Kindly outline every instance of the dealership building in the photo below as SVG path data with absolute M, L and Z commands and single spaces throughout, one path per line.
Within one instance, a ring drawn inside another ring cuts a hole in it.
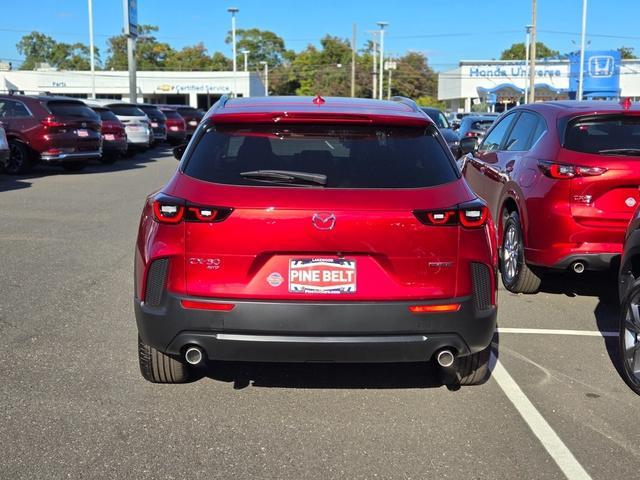
M 137 71 L 138 102 L 154 103 L 188 104 L 197 108 L 207 108 L 223 95 L 235 93 L 237 97 L 264 96 L 265 92 L 263 81 L 257 72 L 179 72 L 156 71 Z M 91 71 L 62 71 L 46 68 L 31 71 L 21 70 L 4 70 L 0 69 L 0 91 L 23 91 L 28 94 L 42 93 L 46 92 L 55 95 L 62 95 L 83 98 L 91 98 L 93 81 Z M 95 71 L 95 90 L 97 98 L 129 101 L 129 76 L 127 71 Z
M 470 111 L 473 105 L 481 104 L 489 109 L 500 111 L 523 102 L 525 95 L 525 89 L 529 88 L 528 69 L 524 61 L 469 61 L 463 60 L 456 68 L 439 73 L 438 92 L 438 99 L 445 102 L 447 111 Z M 585 53 L 584 68 L 584 99 L 616 99 L 623 97 L 640 98 L 640 59 L 622 60 L 618 51 L 589 51 Z M 535 70 L 535 97 L 537 101 L 575 98 L 578 87 L 580 66 L 579 55 L 573 54 L 566 59 L 555 59 L 537 60 Z

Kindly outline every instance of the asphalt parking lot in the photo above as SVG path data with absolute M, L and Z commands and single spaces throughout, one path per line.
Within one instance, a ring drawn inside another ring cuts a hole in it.
M 0 176 L 0 404 L 0 479 L 81 478 L 181 479 L 186 478 L 456 478 L 492 479 L 501 478 L 637 478 L 640 458 L 640 399 L 629 390 L 617 373 L 615 332 L 618 313 L 614 277 L 610 275 L 550 276 L 538 295 L 516 296 L 501 290 L 493 376 L 485 385 L 452 390 L 440 385 L 434 372 L 423 365 L 212 365 L 206 377 L 186 385 L 153 385 L 143 380 L 138 371 L 135 321 L 133 315 L 133 250 L 140 210 L 146 195 L 163 184 L 177 166 L 168 149 L 157 149 L 107 167 L 96 164 L 79 174 L 66 174 L 57 169 L 40 167 L 27 177 Z

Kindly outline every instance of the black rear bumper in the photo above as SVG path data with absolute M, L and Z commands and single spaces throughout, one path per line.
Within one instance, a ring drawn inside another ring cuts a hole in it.
M 233 310 L 226 312 L 186 309 L 181 306 L 179 297 L 166 295 L 159 307 L 151 307 L 135 299 L 135 311 L 138 329 L 142 341 L 165 353 L 176 356 L 182 354 L 187 345 L 199 345 L 211 360 L 283 362 L 412 362 L 429 360 L 435 352 L 443 348 L 452 348 L 460 355 L 466 355 L 480 351 L 490 345 L 496 326 L 497 309 L 493 306 L 484 310 L 477 310 L 472 297 L 467 297 L 434 302 L 283 302 L 218 300 L 235 305 Z M 409 311 L 409 305 L 460 303 L 462 308 L 458 312 L 415 314 Z

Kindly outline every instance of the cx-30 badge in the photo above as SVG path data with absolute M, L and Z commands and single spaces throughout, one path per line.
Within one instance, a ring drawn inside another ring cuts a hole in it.
M 312 217 L 312 222 L 315 228 L 322 230 L 331 230 L 335 227 L 336 218 L 333 213 L 315 213 Z

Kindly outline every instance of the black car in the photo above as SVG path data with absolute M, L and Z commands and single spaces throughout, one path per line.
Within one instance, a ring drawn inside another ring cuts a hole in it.
M 460 139 L 467 137 L 476 137 L 480 141 L 486 132 L 494 122 L 499 115 L 481 115 L 469 115 L 464 117 L 461 122 L 458 132 Z
M 627 231 L 619 276 L 619 293 L 622 304 L 619 328 L 619 351 L 623 377 L 626 382 L 636 393 L 640 395 L 640 208 L 636 211 Z
M 452 152 L 455 158 L 459 158 L 461 154 L 459 144 L 459 135 L 452 128 L 442 111 L 436 108 L 422 107 L 421 108 L 433 121 L 437 126 Z
M 154 143 L 167 141 L 167 136 L 166 117 L 157 105 L 149 104 L 137 104 L 136 106 L 142 110 L 146 114 L 150 121 L 150 125 L 153 133 L 153 141 Z

